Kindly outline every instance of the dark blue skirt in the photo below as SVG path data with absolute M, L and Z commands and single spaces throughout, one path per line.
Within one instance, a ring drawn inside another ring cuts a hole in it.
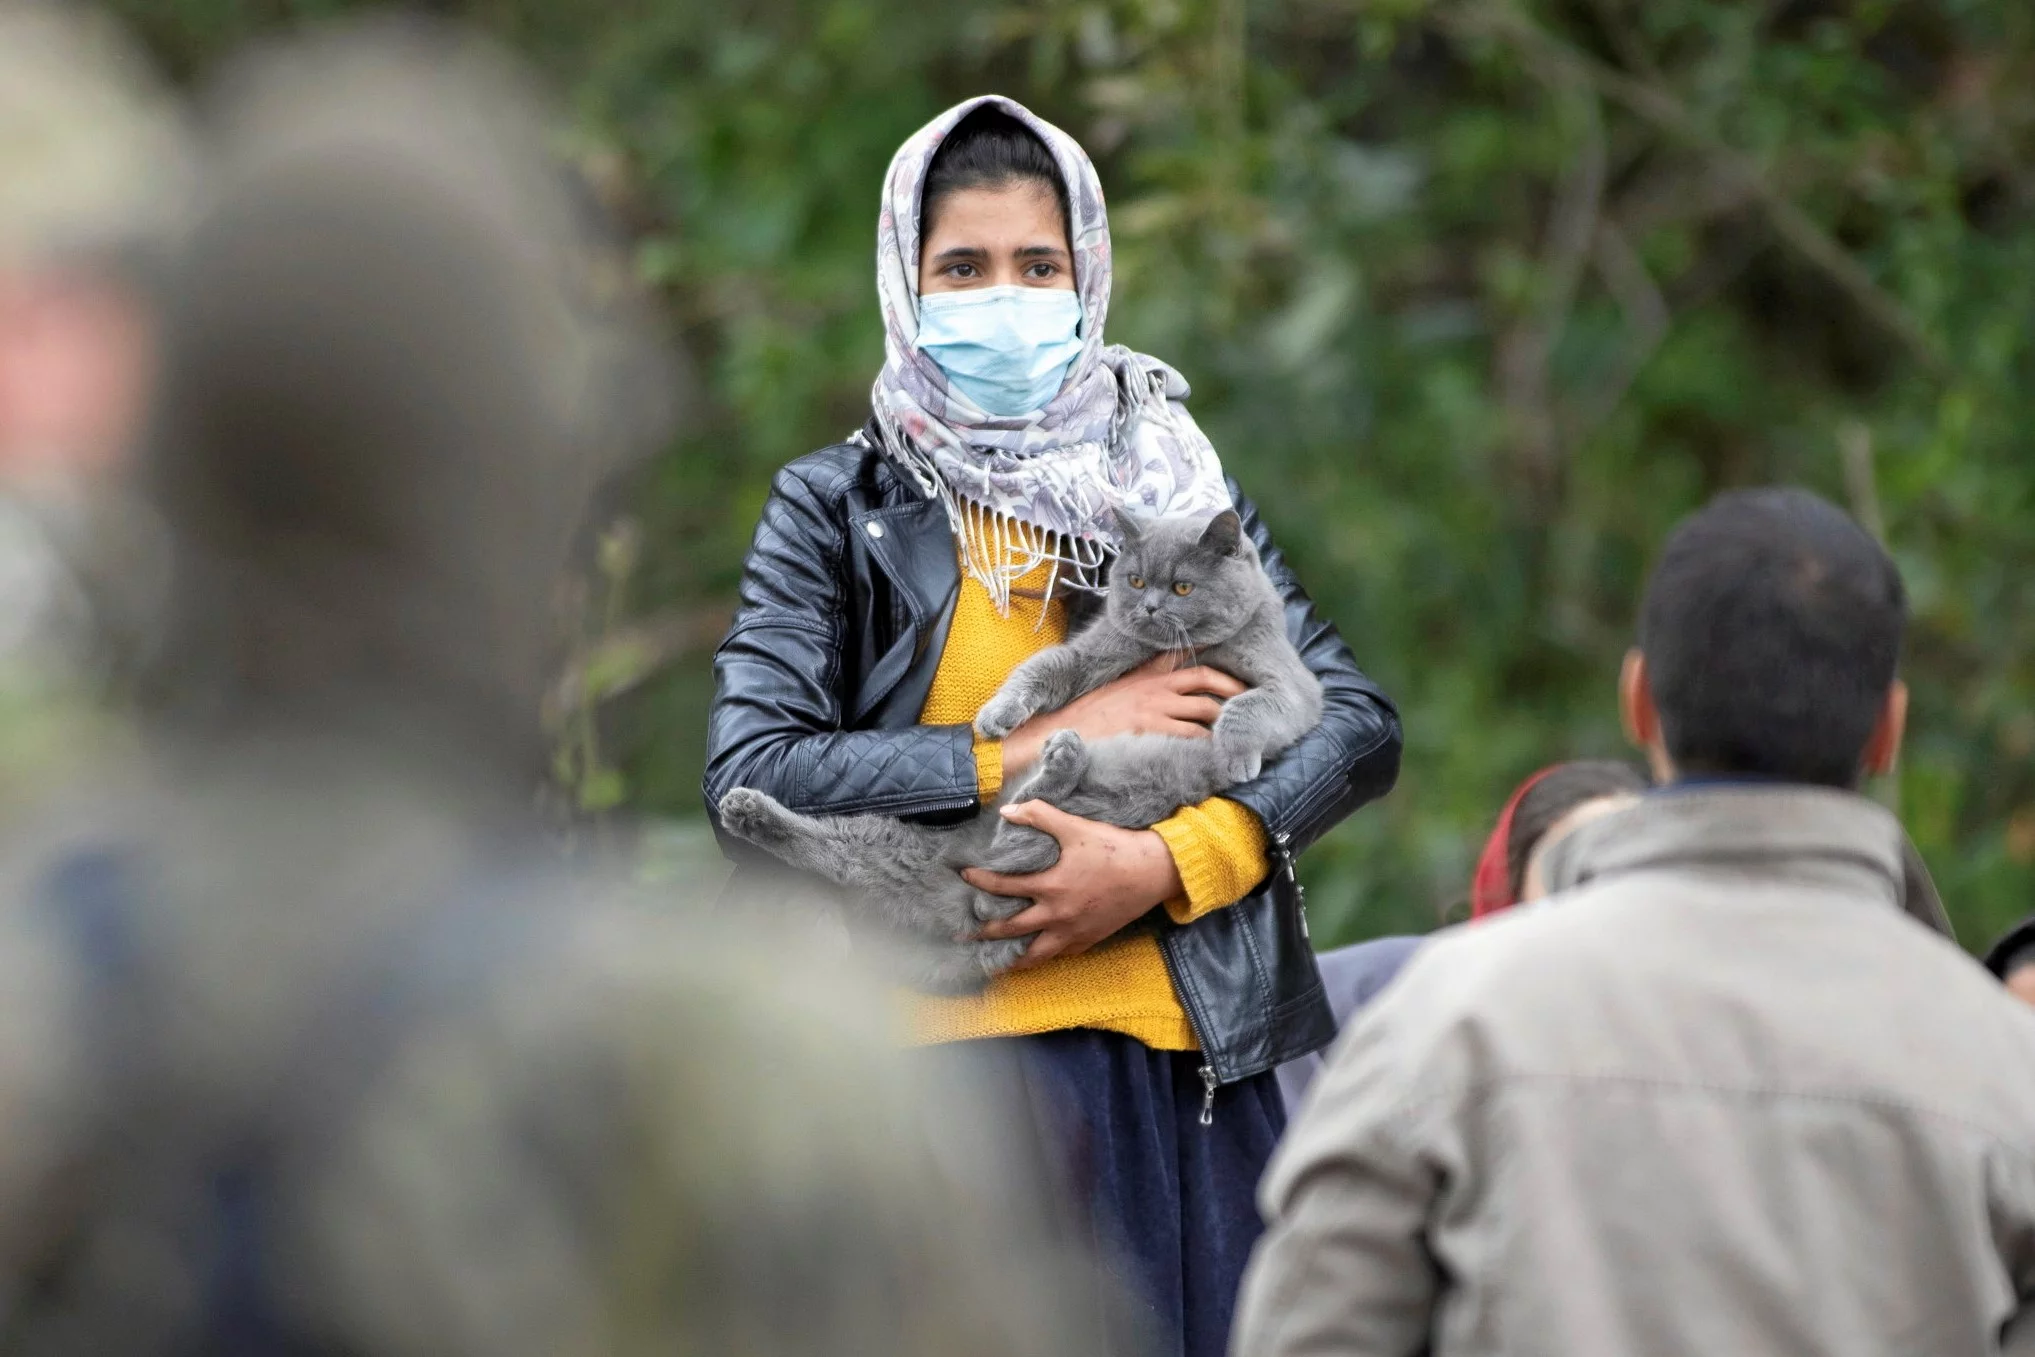
M 1209 1101 L 1199 1053 L 1156 1051 L 1128 1036 L 1095 1030 L 1076 1030 L 971 1043 L 1014 1054 L 1026 1095 L 1057 1153 L 1070 1197 L 1099 1250 L 1142 1315 L 1148 1351 L 1168 1357 L 1224 1357 L 1238 1285 L 1260 1229 L 1254 1191 L 1286 1122 L 1276 1077 L 1269 1073 L 1217 1089 Z

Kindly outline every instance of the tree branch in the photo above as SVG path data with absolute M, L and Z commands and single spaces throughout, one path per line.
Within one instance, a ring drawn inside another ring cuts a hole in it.
M 1544 67 L 1543 72 L 1558 93 L 1578 109 L 1584 121 L 1584 134 L 1577 158 L 1563 178 L 1550 210 L 1542 252 L 1541 289 L 1529 314 L 1500 338 L 1496 360 L 1501 395 L 1512 421 L 1515 451 L 1537 495 L 1550 496 L 1557 480 L 1560 431 L 1552 388 L 1551 361 L 1570 316 L 1598 229 L 1607 174 L 1608 154 L 1596 95 L 1560 68 Z
M 1592 0 L 1592 7 L 1607 38 L 1621 61 L 1629 68 L 1644 78 L 1657 82 L 1663 81 L 1662 72 L 1627 20 L 1622 0 Z
M 613 629 L 571 659 L 547 696 L 546 711 L 563 712 L 586 706 L 598 707 L 635 688 L 678 659 L 713 647 L 727 628 L 728 613 L 725 607 L 709 605 L 686 610 L 671 609 Z
M 1747 186 L 1781 240 L 1845 293 L 1869 318 L 1903 344 L 1931 373 L 1942 374 L 1948 367 L 1939 348 L 1904 306 L 1873 279 L 1868 271 L 1791 200 L 1774 187 L 1757 162 L 1703 128 L 1666 88 L 1612 68 L 1550 35 L 1502 0 L 1484 0 L 1443 14 L 1443 22 L 1467 34 L 1510 41 L 1533 65 L 1553 64 L 1562 67 L 1609 99 L 1668 135 L 1704 153 L 1715 165 Z
M 1631 342 L 1609 374 L 1580 404 L 1577 434 L 1595 427 L 1611 415 L 1669 331 L 1672 321 L 1671 309 L 1639 256 L 1616 226 L 1607 220 L 1599 226 L 1594 257 L 1598 272 L 1610 294 L 1619 302 L 1631 334 Z
M 1854 515 L 1876 540 L 1885 542 L 1885 521 L 1876 485 L 1872 431 L 1863 421 L 1852 420 L 1839 427 L 1838 438 L 1844 480 Z

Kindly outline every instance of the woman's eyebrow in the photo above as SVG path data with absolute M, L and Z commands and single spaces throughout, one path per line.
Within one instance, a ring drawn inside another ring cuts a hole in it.
M 956 246 L 940 252 L 933 257 L 933 262 L 937 263 L 958 260 L 987 260 L 989 251 L 977 246 Z
M 1022 247 L 1015 252 L 1019 258 L 1041 257 L 1066 257 L 1069 251 L 1057 245 L 1035 244 Z

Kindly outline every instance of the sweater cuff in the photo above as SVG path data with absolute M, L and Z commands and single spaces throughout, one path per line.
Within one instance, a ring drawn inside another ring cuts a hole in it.
M 978 796 L 985 805 L 999 794 L 1004 782 L 1003 755 L 1001 741 L 975 737 L 973 744 L 973 755 L 977 774 Z
M 1184 809 L 1152 826 L 1168 847 L 1183 884 L 1184 897 L 1166 902 L 1165 910 L 1174 922 L 1184 925 L 1243 898 L 1270 874 L 1268 840 L 1258 816 L 1240 804 L 1223 798 L 1215 798 Z

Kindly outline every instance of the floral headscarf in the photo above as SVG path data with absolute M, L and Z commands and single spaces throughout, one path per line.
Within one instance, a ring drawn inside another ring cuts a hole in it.
M 992 95 L 969 100 L 944 112 L 903 143 L 887 173 L 878 228 L 878 289 L 886 331 L 886 362 L 871 395 L 884 452 L 945 508 L 969 571 L 1007 614 L 1010 582 L 1049 560 L 1055 566 L 1047 585 L 1100 589 L 1105 563 L 1118 544 L 1111 511 L 1122 507 L 1142 515 L 1211 516 L 1231 506 L 1217 454 L 1182 405 L 1190 390 L 1182 377 L 1163 362 L 1102 341 L 1113 270 L 1101 185 L 1088 157 L 1073 139 L 1008 98 Z M 1066 186 L 1075 282 L 1083 313 L 1083 346 L 1060 392 L 1042 410 L 1015 417 L 989 415 L 949 384 L 938 364 L 917 348 L 921 194 L 937 148 L 956 123 L 984 104 L 998 107 L 1039 136 L 1052 154 Z

